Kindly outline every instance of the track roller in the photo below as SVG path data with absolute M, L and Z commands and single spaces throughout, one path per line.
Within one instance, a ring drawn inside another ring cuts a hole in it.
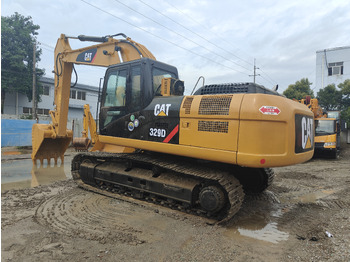
M 225 197 L 224 193 L 221 189 L 216 186 L 207 186 L 202 189 L 199 194 L 199 201 L 202 208 L 207 211 L 215 213 L 223 208 L 225 204 Z

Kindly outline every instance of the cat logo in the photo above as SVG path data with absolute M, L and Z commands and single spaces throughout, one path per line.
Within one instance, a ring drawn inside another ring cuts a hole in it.
M 92 59 L 92 53 L 85 53 L 85 55 L 84 60 L 88 62 L 90 62 Z
M 313 134 L 312 136 L 313 128 L 313 121 L 312 119 L 303 117 L 301 122 L 302 134 L 301 139 L 302 137 L 302 148 L 305 149 L 309 149 L 312 147 L 313 141 Z
M 154 115 L 157 116 L 168 116 L 169 112 L 169 107 L 170 109 L 171 104 L 156 104 L 154 108 Z
M 88 63 L 94 63 L 94 61 L 96 57 L 97 52 L 97 48 L 94 48 L 90 49 L 80 53 L 77 57 L 76 60 L 77 62 Z
M 302 115 L 296 114 L 295 117 L 295 152 L 297 153 L 301 153 L 309 151 L 314 149 L 314 121 L 313 117 L 309 116 Z

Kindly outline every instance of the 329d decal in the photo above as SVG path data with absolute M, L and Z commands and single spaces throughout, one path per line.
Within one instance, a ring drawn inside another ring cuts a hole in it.
M 166 137 L 166 131 L 165 129 L 151 128 L 150 127 L 149 134 L 152 137 L 162 137 L 162 138 Z

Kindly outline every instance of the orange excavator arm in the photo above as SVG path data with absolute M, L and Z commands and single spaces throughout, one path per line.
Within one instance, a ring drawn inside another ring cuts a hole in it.
M 306 96 L 306 98 L 305 99 L 301 99 L 299 102 L 306 105 L 314 114 L 315 119 L 316 118 L 320 118 L 327 117 L 327 115 L 319 105 L 318 100 L 319 99 L 314 98 L 313 100 L 310 96 Z
M 107 67 L 111 65 L 136 60 L 145 57 L 156 60 L 152 53 L 144 46 L 134 41 L 122 34 L 118 34 L 110 36 L 98 37 L 81 35 L 77 37 L 70 37 L 62 34 L 57 42 L 55 50 L 54 73 L 55 71 L 55 88 L 54 109 L 50 113 L 52 120 L 52 124 L 34 124 L 32 130 L 32 159 L 34 164 L 38 159 L 42 164 L 44 159 L 50 160 L 52 157 L 56 164 L 59 157 L 63 163 L 64 158 L 64 154 L 72 139 L 73 135 L 72 131 L 67 129 L 67 125 L 71 82 L 71 76 L 74 64 Z M 69 39 L 77 39 L 81 41 L 97 42 L 97 44 L 73 50 L 70 46 Z M 124 37 L 122 39 L 114 39 L 118 36 Z

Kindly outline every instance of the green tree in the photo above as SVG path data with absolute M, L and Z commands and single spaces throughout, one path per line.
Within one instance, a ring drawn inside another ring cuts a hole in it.
M 339 110 L 341 106 L 342 96 L 342 95 L 341 91 L 337 90 L 335 86 L 335 84 L 332 84 L 328 85 L 322 89 L 321 88 L 317 94 L 317 98 L 319 103 L 324 109 L 329 110 Z
M 341 111 L 341 119 L 345 121 L 347 123 L 348 129 L 350 126 L 350 106 L 345 109 Z
M 307 96 L 315 97 L 314 96 L 313 92 L 310 87 L 312 83 L 310 82 L 309 82 L 308 78 L 302 78 L 302 79 L 298 81 L 294 84 L 289 85 L 288 87 L 283 93 L 287 98 L 291 99 L 295 99 L 299 100 L 304 98 Z
M 350 105 L 350 79 L 348 79 L 341 83 L 339 84 L 338 87 L 340 90 L 342 95 L 341 106 L 344 107 L 349 107 Z
M 33 73 L 33 52 L 34 44 L 38 43 L 36 37 L 38 34 L 39 25 L 33 24 L 31 16 L 25 17 L 16 12 L 16 13 L 8 17 L 1 16 L 1 95 L 1 111 L 3 114 L 3 109 L 5 98 L 5 94 L 9 92 L 18 92 L 27 95 L 30 102 L 32 99 Z M 40 57 L 42 50 L 36 45 L 36 61 L 40 61 Z M 44 70 L 36 68 L 36 74 L 37 78 L 44 74 Z M 40 99 L 41 88 L 39 87 L 37 99 Z
M 350 79 L 346 79 L 342 84 L 341 82 L 338 86 L 342 95 L 341 103 L 341 107 L 342 111 L 341 114 L 341 118 L 347 122 L 348 126 L 350 126 Z

